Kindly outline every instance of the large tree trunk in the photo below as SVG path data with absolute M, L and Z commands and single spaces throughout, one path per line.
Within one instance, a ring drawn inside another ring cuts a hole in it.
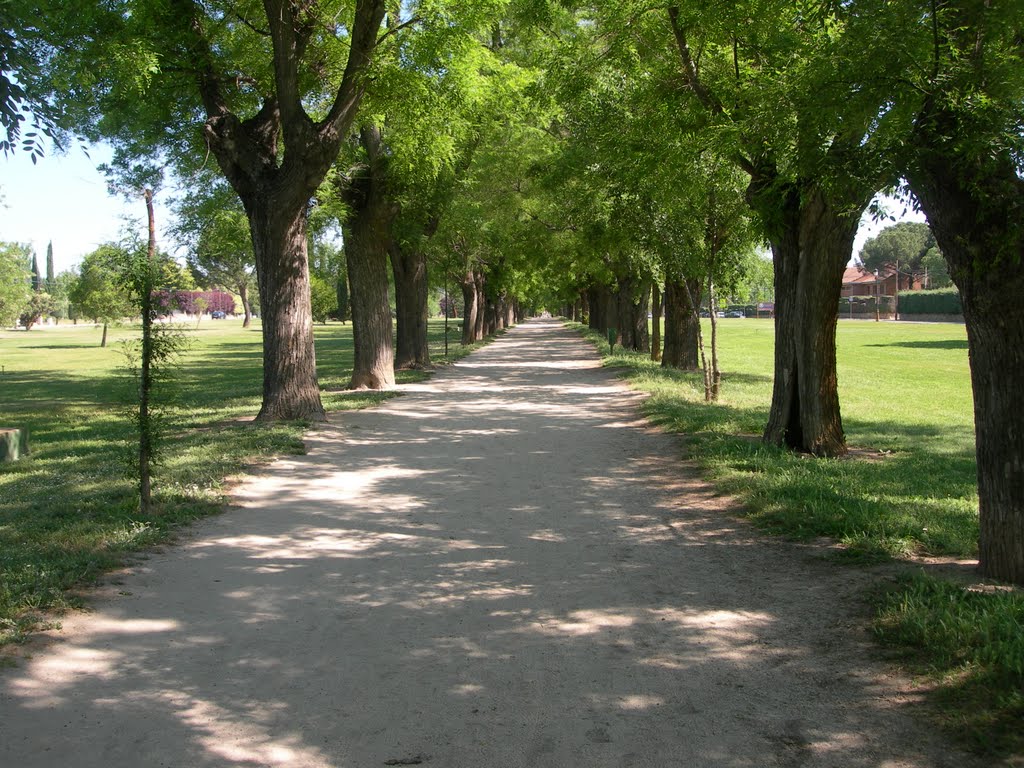
M 368 127 L 360 130 L 360 140 L 366 155 L 366 163 L 351 178 L 342 192 L 349 210 L 345 230 L 346 258 L 351 296 L 354 347 L 355 353 L 350 388 L 381 390 L 393 387 L 395 383 L 393 334 L 391 313 L 388 296 L 387 263 L 393 240 L 392 227 L 398 210 L 387 194 L 387 157 L 383 154 L 379 127 Z
M 396 243 L 389 249 L 395 285 L 396 313 L 396 332 L 395 369 L 426 368 L 430 366 L 428 339 L 428 292 L 426 255 L 417 249 L 402 247 Z
M 167 17 L 180 27 L 170 31 L 187 41 L 188 57 L 194 63 L 200 100 L 206 115 L 205 138 L 223 173 L 238 194 L 248 215 L 257 264 L 264 342 L 264 393 L 258 420 L 325 419 L 316 379 L 306 242 L 306 213 L 309 200 L 337 157 L 340 144 L 356 114 L 363 95 L 363 74 L 370 64 L 386 9 L 383 0 L 362 0 L 356 3 L 344 73 L 321 121 L 314 121 L 304 109 L 302 81 L 309 73 L 302 62 L 313 27 L 298 17 L 307 11 L 285 0 L 265 0 L 266 30 L 273 47 L 273 71 L 262 87 L 274 84 L 258 112 L 244 120 L 233 112 L 225 91 L 234 74 L 217 70 L 218 60 L 197 3 L 177 2 Z
M 981 572 L 988 577 L 1024 585 L 1024 413 L 1019 395 L 1024 387 L 1024 311 L 1020 308 L 1024 289 L 1024 217 L 1021 212 L 1024 185 L 1008 152 L 990 154 L 980 145 L 950 141 L 945 137 L 963 135 L 965 130 L 951 114 L 937 110 L 918 119 L 913 146 L 914 156 L 905 174 L 926 215 L 960 294 L 967 331 L 974 404 L 980 529 L 979 554 Z M 965 154 L 976 146 L 978 154 Z
M 662 356 L 662 366 L 695 372 L 699 366 L 699 351 L 698 347 L 699 327 L 699 306 L 701 295 L 701 283 L 699 279 L 685 280 L 670 276 L 666 278 L 664 293 L 664 312 L 665 316 L 664 349 Z
M 615 295 L 615 313 L 618 318 L 618 338 L 617 343 L 624 349 L 635 351 L 639 349 L 639 341 L 636 337 L 636 325 L 634 321 L 635 297 L 638 279 L 631 275 L 626 275 L 617 279 L 617 289 Z
M 618 279 L 618 290 L 616 296 L 616 313 L 618 318 L 619 342 L 624 349 L 647 353 L 650 349 L 650 340 L 648 328 L 648 312 L 650 285 L 648 281 L 630 275 Z
M 840 200 L 828 197 L 818 184 L 788 185 L 780 192 L 760 193 L 754 180 L 749 196 L 756 208 L 767 204 L 772 207 L 765 213 L 779 223 L 769 233 L 775 267 L 775 363 L 773 395 L 764 441 L 820 456 L 831 457 L 843 455 L 846 451 L 837 386 L 835 339 L 843 271 L 852 254 L 852 245 L 867 199 Z
M 461 284 L 463 299 L 462 345 L 474 344 L 478 315 L 481 310 L 478 304 L 478 298 L 477 287 L 473 271 L 467 271 L 462 280 Z
M 320 398 L 317 380 L 309 285 L 306 230 L 307 222 L 305 205 L 289 207 L 261 196 L 245 205 L 252 235 L 259 287 L 263 340 L 263 403 L 256 420 L 303 420 L 320 421 L 326 418 Z

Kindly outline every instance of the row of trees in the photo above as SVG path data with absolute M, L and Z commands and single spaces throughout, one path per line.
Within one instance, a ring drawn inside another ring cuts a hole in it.
M 776 324 L 775 385 L 764 440 L 823 457 L 846 452 L 836 379 L 835 330 L 841 279 L 861 217 L 879 190 L 903 185 L 923 209 L 965 308 L 975 388 L 983 567 L 988 574 L 1024 582 L 1024 419 L 1014 401 L 1021 376 L 1024 317 L 1018 306 L 1024 244 L 1020 212 L 1022 110 L 1021 19 L 1013 4 L 973 0 L 693 3 L 518 0 L 402 2 L 321 0 L 254 3 L 132 0 L 49 7 L 13 0 L 20 40 L 32 39 L 37 66 L 16 73 L 21 101 L 40 104 L 51 132 L 107 139 L 118 150 L 112 170 L 127 187 L 169 170 L 189 189 L 232 188 L 235 224 L 248 228 L 259 291 L 264 333 L 264 397 L 259 419 L 324 418 L 316 381 L 308 246 L 311 223 L 321 216 L 341 226 L 356 348 L 353 386 L 389 387 L 395 365 L 426 365 L 425 324 L 428 266 L 445 282 L 457 277 L 464 305 L 463 340 L 507 323 L 535 303 L 563 307 L 599 328 L 617 328 L 622 345 L 659 352 L 647 333 L 646 314 L 666 313 L 664 364 L 694 367 L 700 343 L 697 307 L 741 280 L 752 249 L 767 242 L 773 257 Z M 386 276 L 391 265 L 399 333 L 393 348 Z M 713 352 L 708 392 L 718 389 Z

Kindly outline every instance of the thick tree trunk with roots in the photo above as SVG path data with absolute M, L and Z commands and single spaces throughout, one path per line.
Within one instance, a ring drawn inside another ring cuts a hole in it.
M 700 329 L 698 316 L 701 293 L 701 282 L 697 279 L 684 280 L 670 275 L 665 281 L 664 298 L 665 328 L 664 333 L 664 350 L 662 354 L 662 366 L 675 368 L 688 371 L 695 371 L 699 368 L 698 339 Z M 696 305 L 691 304 L 691 296 Z
M 974 403 L 980 530 L 979 549 L 980 569 L 988 577 L 1024 585 L 1024 414 L 1020 394 L 1024 386 L 1024 311 L 1020 308 L 1024 289 L 1024 217 L 1021 206 L 1024 185 L 1008 152 L 991 156 L 958 154 L 957 144 L 944 138 L 965 133 L 953 116 L 938 110 L 919 119 L 914 138 L 914 156 L 905 174 L 928 219 L 960 293 L 967 332 Z
M 245 205 L 252 235 L 259 287 L 263 342 L 263 403 L 256 420 L 303 420 L 320 421 L 326 418 L 320 398 L 317 379 L 309 286 L 305 206 L 287 206 L 262 197 Z
M 852 245 L 867 198 L 843 200 L 828 197 L 819 185 L 807 182 L 801 188 L 790 184 L 783 190 L 762 195 L 753 181 L 748 195 L 756 209 L 766 203 L 772 207 L 765 216 L 779 222 L 770 233 L 775 273 L 775 363 L 773 395 L 764 441 L 824 457 L 836 457 L 846 453 L 837 386 L 835 339 L 843 271 L 852 254 Z
M 273 48 L 272 75 L 261 87 L 272 86 L 259 111 L 245 120 L 233 111 L 225 89 L 237 81 L 234 72 L 220 71 L 213 41 L 207 35 L 207 20 L 198 3 L 172 0 L 167 18 L 183 41 L 197 76 L 198 94 L 206 115 L 205 138 L 222 171 L 241 199 L 249 220 L 257 265 L 264 339 L 264 394 L 258 420 L 325 419 L 316 379 L 306 242 L 306 213 L 309 200 L 336 159 L 341 142 L 356 114 L 363 95 L 363 76 L 371 61 L 386 8 L 383 0 L 358 0 L 351 23 L 347 63 L 322 120 L 314 121 L 305 110 L 304 82 L 309 72 L 304 58 L 316 28 L 299 17 L 306 12 L 295 4 L 281 0 L 264 0 L 266 32 Z
M 430 366 L 428 339 L 428 292 L 426 255 L 419 250 L 395 244 L 389 249 L 395 285 L 396 313 L 396 340 L 394 365 L 396 369 L 426 368 Z

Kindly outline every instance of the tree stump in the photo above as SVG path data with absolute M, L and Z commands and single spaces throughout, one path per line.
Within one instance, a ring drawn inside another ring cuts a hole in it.
M 0 462 L 9 462 L 14 461 L 29 453 L 28 437 L 28 433 L 27 429 L 12 428 L 0 428 Z

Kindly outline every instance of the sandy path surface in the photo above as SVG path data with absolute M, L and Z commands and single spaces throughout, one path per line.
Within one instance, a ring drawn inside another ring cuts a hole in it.
M 636 414 L 637 397 L 617 382 L 581 340 L 555 323 L 536 321 L 520 326 L 461 363 L 378 409 L 340 416 L 310 437 L 310 455 L 279 461 L 238 488 L 236 508 L 194 527 L 180 545 L 153 554 L 99 594 L 92 612 L 66 619 L 63 631 L 36 643 L 33 656 L 0 673 L 0 767 L 45 766 L 329 766 L 336 768 L 421 764 L 446 768 L 573 766 L 968 766 L 976 764 L 939 741 L 925 724 L 906 716 L 880 667 L 870 664 L 858 622 L 859 572 L 827 566 L 805 550 L 755 536 L 679 462 L 679 442 L 645 427 Z

